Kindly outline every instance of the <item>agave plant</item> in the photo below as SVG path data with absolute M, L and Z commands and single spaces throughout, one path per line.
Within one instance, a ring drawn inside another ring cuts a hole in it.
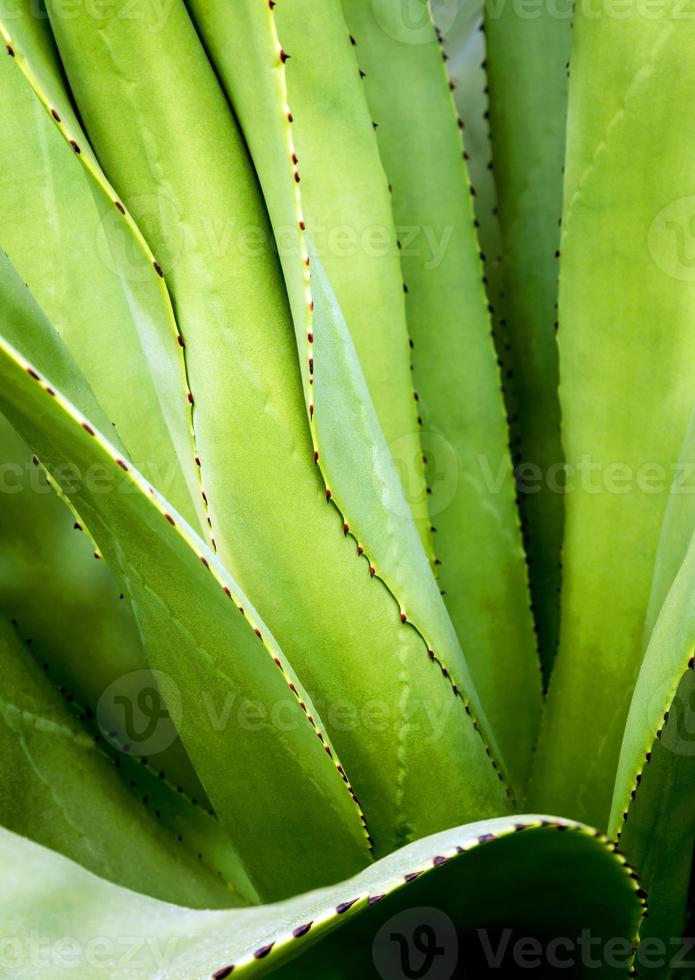
M 681 975 L 687 966 L 687 909 L 695 817 L 691 700 L 695 660 L 695 448 L 694 137 L 684 121 L 695 96 L 695 28 L 676 2 L 600 6 L 428 3 L 423 0 L 45 0 L 1 0 L 0 337 L 1 482 L 0 595 L 0 844 L 1 976 L 202 978 L 235 976 L 441 978 L 503 968 L 545 975 Z

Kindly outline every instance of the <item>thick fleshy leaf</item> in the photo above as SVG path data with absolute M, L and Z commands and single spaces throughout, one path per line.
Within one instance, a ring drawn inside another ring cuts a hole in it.
M 501 245 L 490 131 L 488 82 L 486 70 L 486 38 L 483 26 L 483 3 L 479 0 L 460 5 L 434 4 L 431 9 L 446 58 L 447 72 L 454 86 L 454 96 L 460 119 L 470 181 L 474 192 L 473 202 L 478 239 L 481 247 L 486 278 L 486 291 L 493 309 L 493 330 L 498 331 L 502 318 Z M 498 356 L 503 361 L 502 374 L 506 402 L 511 386 L 507 373 L 509 356 L 504 338 L 500 336 L 497 344 Z
M 294 118 L 292 133 L 301 192 L 302 214 L 308 235 L 332 285 L 355 346 L 384 436 L 399 468 L 404 489 L 427 552 L 431 546 L 424 473 L 412 379 L 402 276 L 387 180 L 380 160 L 374 125 L 365 97 L 364 87 L 339 0 L 278 2 L 275 12 L 279 41 L 284 51 L 288 98 Z M 200 8 L 203 24 L 214 8 L 206 4 L 192 4 L 194 10 Z M 247 71 L 253 71 L 253 59 L 247 60 Z
M 483 20 L 483 0 L 460 5 L 434 4 L 429 8 L 435 23 L 460 119 L 459 124 L 463 140 L 475 216 L 474 223 L 481 252 L 485 285 L 508 422 L 510 429 L 509 438 L 513 461 L 518 451 L 518 434 L 514 428 L 517 413 L 515 393 L 515 375 L 505 309 L 500 229 L 490 130 L 490 109 L 486 54 L 487 44 Z M 428 16 L 423 8 L 422 17 Z
M 2 503 L 0 510 L 0 608 L 17 629 L 54 688 L 75 713 L 87 735 L 111 761 L 122 782 L 138 802 L 189 851 L 243 896 L 254 896 L 230 840 L 217 820 L 172 722 L 163 716 L 160 734 L 151 721 L 163 709 L 155 677 L 148 668 L 137 627 L 123 595 L 105 561 L 96 561 L 90 536 L 75 526 L 74 517 L 54 492 L 36 458 L 4 418 L 0 417 L 0 456 Z M 3 768 L 12 773 L 11 752 L 3 752 Z M 21 822 L 16 829 L 29 834 L 28 824 Z M 226 898 L 235 904 L 240 900 L 231 893 Z M 103 825 L 108 831 L 111 819 L 104 819 Z
M 77 409 L 108 433 L 110 427 L 109 422 L 69 350 L 35 301 L 28 288 L 22 281 L 4 252 L 0 249 L 0 294 L 3 337 L 11 344 L 21 349 L 25 345 L 30 345 L 33 370 L 47 376 L 66 393 Z M 121 449 L 117 435 L 113 435 L 112 441 Z
M 694 409 L 679 461 L 673 479 L 660 536 L 644 633 L 645 645 L 649 642 L 659 614 L 677 575 L 686 557 L 695 529 L 695 432 L 695 413 Z
M 201 527 L 207 530 L 206 516 L 200 492 L 200 478 L 195 461 L 197 456 L 191 425 L 192 408 L 182 348 L 169 296 L 161 274 L 161 269 L 133 218 L 105 177 L 86 138 L 65 85 L 64 76 L 43 6 L 38 17 L 28 0 L 1 0 L 0 5 L 0 32 L 6 44 L 6 49 L 70 150 L 84 167 L 100 220 L 91 243 L 119 280 L 146 362 L 176 454 L 176 459 L 162 456 L 163 445 L 157 448 L 153 459 L 146 458 L 152 453 L 143 446 L 144 456 L 135 451 L 148 476 L 163 492 L 170 491 L 175 504 L 186 518 L 192 520 L 190 497 Z M 81 336 L 78 361 L 87 367 L 103 401 L 111 410 L 116 400 L 112 380 L 105 377 L 103 365 L 90 349 L 90 341 Z M 159 211 L 160 200 L 139 201 L 141 210 Z M 79 325 L 71 324 L 70 335 L 84 327 L 83 319 Z M 188 488 L 188 496 L 182 492 L 179 470 Z M 86 303 L 86 288 L 79 286 L 82 303 Z M 138 373 L 145 371 L 138 358 Z M 119 417 L 124 410 L 121 394 Z M 69 188 L 61 187 L 60 194 L 68 192 Z M 131 349 L 130 358 L 138 355 Z
M 558 358 L 555 334 L 558 264 L 567 100 L 567 64 L 570 56 L 572 3 L 563 1 L 550 7 L 541 7 L 530 17 L 521 16 L 514 3 L 485 3 L 486 64 L 490 102 L 490 123 L 503 256 L 504 310 L 513 366 L 516 419 L 514 431 L 520 438 L 519 487 L 540 651 L 545 673 L 549 677 L 558 641 L 559 621 L 560 551 L 562 532 L 560 413 L 558 395 Z
M 2 468 L 0 523 L 0 609 L 16 623 L 18 631 L 55 684 L 65 695 L 95 717 L 98 708 L 101 729 L 120 732 L 122 745 L 130 739 L 124 727 L 127 720 L 123 710 L 112 698 L 128 693 L 129 677 L 141 688 L 157 687 L 149 671 L 137 626 L 123 594 L 104 560 L 95 561 L 94 543 L 52 488 L 46 475 L 27 446 L 5 419 L 0 416 L 0 461 Z M 149 766 L 209 808 L 209 803 L 178 738 L 168 745 L 147 747 Z M 71 488 L 68 474 L 65 498 L 70 502 Z M 101 474 L 93 474 L 98 485 Z
M 607 823 L 622 735 L 644 648 L 643 638 L 662 519 L 692 408 L 695 385 L 695 285 L 682 240 L 693 212 L 692 179 L 695 145 L 688 130 L 673 121 L 695 96 L 695 64 L 691 56 L 695 23 L 673 18 L 670 2 L 661 17 L 651 20 L 634 11 L 620 21 L 577 9 L 572 59 L 560 281 L 560 388 L 567 481 L 561 635 L 537 757 L 532 805 L 560 811 L 605 827 Z
M 695 740 L 693 734 L 693 705 L 695 698 L 695 541 L 667 598 L 653 633 L 636 686 L 628 717 L 617 774 L 610 821 L 610 833 L 620 834 L 620 845 L 628 857 L 639 869 L 649 896 L 652 912 L 643 930 L 643 936 L 655 938 L 668 946 L 673 938 L 683 934 L 695 836 Z
M 16 980 L 34 977 L 36 955 L 50 956 L 51 977 L 92 978 L 96 965 L 103 980 L 127 975 L 142 980 L 166 976 L 168 980 L 222 980 L 230 976 L 262 976 L 276 969 L 280 977 L 376 977 L 420 970 L 424 952 L 437 959 L 437 968 L 476 976 L 486 968 L 511 970 L 520 963 L 572 969 L 571 976 L 626 976 L 641 910 L 637 885 L 607 845 L 584 827 L 549 818 L 524 816 L 472 824 L 417 841 L 339 885 L 259 909 L 198 912 L 144 898 L 104 882 L 60 857 L 5 832 L 0 835 L 0 853 L 4 870 L 0 904 L 1 938 L 21 941 L 12 965 Z M 65 935 L 73 938 L 69 962 L 60 962 L 57 943 Z M 39 936 L 34 925 L 40 914 Z
M 667 942 L 683 933 L 695 830 L 695 754 L 692 718 L 695 689 L 695 505 L 692 483 L 695 426 L 691 425 L 681 456 L 679 471 L 673 481 L 656 560 L 649 614 L 647 618 L 646 650 L 628 714 L 614 788 L 609 831 L 619 838 L 630 859 L 641 869 L 652 903 L 652 912 L 642 934 Z
M 3 766 L 0 784 L 0 824 L 71 858 L 101 877 L 158 898 L 203 907 L 248 904 L 249 899 L 240 894 L 187 843 L 180 842 L 171 828 L 165 828 L 153 813 L 126 788 L 109 757 L 55 689 L 7 620 L 0 620 L 0 746 Z M 254 896 L 253 890 L 247 887 L 247 895 Z M 201 838 L 195 845 L 204 846 Z
M 414 343 L 413 364 L 423 428 L 423 447 L 430 455 L 431 509 L 440 584 L 482 702 L 516 786 L 522 786 L 528 773 L 540 712 L 540 682 L 523 550 L 515 500 L 504 408 L 479 255 L 462 142 L 437 32 L 424 3 L 413 5 L 423 17 L 407 18 L 399 0 L 374 4 L 369 0 L 342 0 L 373 114 L 379 122 L 377 137 L 392 195 L 396 225 L 418 230 L 418 239 L 401 251 L 409 327 Z
M 100 212 L 91 189 L 92 182 L 73 150 L 33 92 L 13 58 L 0 61 L 0 125 L 5 136 L 0 149 L 0 243 L 70 349 L 120 439 L 140 469 L 191 522 L 195 514 L 162 412 L 146 359 L 143 355 L 122 271 L 109 250 L 103 225 L 121 217 L 110 203 L 106 216 Z
M 252 1 L 233 5 L 212 4 L 204 10 L 193 7 L 248 142 L 269 209 L 280 252 L 293 318 L 315 455 L 329 498 L 337 505 L 371 571 L 384 582 L 396 602 L 401 618 L 412 624 L 456 685 L 472 704 L 489 745 L 495 741 L 473 685 L 449 616 L 440 598 L 435 578 L 427 572 L 427 563 L 400 480 L 374 410 L 349 331 L 304 220 L 301 185 L 296 180 L 292 159 L 294 112 L 288 94 L 283 53 L 278 35 L 274 8 Z M 283 158 L 288 163 L 284 169 L 277 165 Z
M 60 485 L 69 464 L 73 480 L 73 498 L 133 606 L 151 667 L 168 680 L 167 705 L 211 802 L 234 843 L 260 896 L 276 897 L 340 877 L 369 860 L 359 807 L 311 702 L 261 618 L 212 553 L 177 514 L 103 435 L 21 354 L 3 338 L 0 342 L 0 406 Z M 0 315 L 2 328 L 17 312 L 7 300 L 23 298 L 20 311 L 29 328 L 18 340 L 26 354 L 32 356 L 42 322 L 40 312 L 8 264 L 3 264 Z M 42 332 L 38 353 L 50 361 L 49 334 Z M 96 466 L 103 477 L 97 488 L 91 478 Z M 312 861 L 306 862 L 307 846 L 311 847 Z
M 482 0 L 459 5 L 431 4 L 430 11 L 435 23 L 458 113 L 464 142 L 464 156 L 470 180 L 476 228 L 483 266 L 485 291 L 489 301 L 489 310 L 509 427 L 510 448 L 516 456 L 519 436 L 513 428 L 517 416 L 514 366 L 512 362 L 508 323 L 505 313 L 502 248 L 490 129 L 490 102 L 487 71 L 487 49 Z M 431 14 L 423 7 L 420 15 L 423 20 Z
M 325 325 L 314 341 L 314 381 L 324 415 L 311 421 L 332 451 L 324 453 L 341 477 L 331 482 L 331 503 L 314 457 L 282 276 L 272 248 L 270 228 L 248 154 L 184 6 L 173 5 L 161 32 L 150 32 L 139 22 L 112 15 L 97 27 L 88 15 L 61 19 L 60 10 L 52 13 L 72 87 L 99 158 L 126 203 L 161 192 L 161 180 L 182 226 L 189 230 L 187 246 L 165 272 L 184 340 L 207 502 L 220 558 L 265 615 L 268 626 L 317 704 L 362 804 L 379 854 L 405 841 L 479 815 L 504 813 L 508 804 L 499 778 L 477 725 L 475 693 L 371 403 L 349 333 L 323 278 L 315 286 L 316 309 Z M 360 520 L 352 532 L 365 556 L 343 526 L 341 487 L 349 482 Z M 377 539 L 390 569 L 409 587 L 390 594 L 381 579 L 390 581 L 369 544 Z M 152 223 L 156 253 L 170 235 L 164 220 Z M 229 233 L 225 248 L 217 250 L 209 229 Z M 124 147 L 122 133 L 137 111 L 133 137 Z M 245 248 L 242 233 L 255 232 L 253 248 Z M 199 179 L 201 153 L 206 159 L 205 181 Z M 257 7 L 264 20 L 270 11 Z

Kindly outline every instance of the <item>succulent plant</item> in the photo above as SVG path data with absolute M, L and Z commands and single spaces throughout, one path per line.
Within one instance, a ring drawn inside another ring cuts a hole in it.
M 489 1 L 485 6 L 399 0 L 0 0 L 0 28 L 8 55 L 0 61 L 0 528 L 0 911 L 0 976 L 216 978 L 274 972 L 287 977 L 445 977 L 533 969 L 537 975 L 685 975 L 695 796 L 691 707 L 695 660 L 695 427 L 694 140 L 684 120 L 695 93 L 695 28 L 675 0 L 625 7 Z

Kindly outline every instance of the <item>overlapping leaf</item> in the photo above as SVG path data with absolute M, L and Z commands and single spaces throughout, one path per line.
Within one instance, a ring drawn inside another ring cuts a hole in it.
M 568 148 L 561 254 L 559 338 L 564 449 L 568 465 L 561 636 L 537 758 L 534 803 L 606 826 L 623 730 L 644 647 L 643 637 L 660 531 L 670 486 L 692 410 L 695 375 L 695 336 L 692 329 L 695 293 L 683 239 L 693 207 L 691 178 L 695 147 L 688 131 L 675 122 L 678 107 L 690 105 L 695 89 L 695 66 L 691 54 L 695 31 L 692 22 L 676 20 L 670 3 L 658 19 L 643 18 L 636 10 L 620 21 L 605 16 L 594 20 L 586 11 L 577 12 L 570 84 Z
M 0 4 L 0 30 L 9 54 L 65 143 L 78 163 L 83 165 L 94 200 L 90 206 L 85 189 L 54 140 L 45 133 L 46 164 L 56 183 L 56 205 L 45 204 L 50 224 L 69 241 L 66 254 L 46 259 L 43 269 L 35 256 L 28 256 L 22 227 L 7 231 L 8 245 L 55 317 L 76 345 L 76 361 L 89 372 L 90 379 L 107 409 L 114 412 L 132 444 L 129 448 L 140 465 L 167 491 L 184 516 L 206 528 L 191 422 L 184 362 L 170 300 L 158 264 L 136 223 L 104 176 L 83 131 L 70 96 L 43 5 L 37 15 L 30 2 Z M 114 350 L 118 350 L 140 380 L 141 405 L 150 415 L 138 433 L 133 417 L 133 399 L 124 398 L 125 386 L 119 378 L 119 364 L 106 366 L 93 347 L 96 333 Z M 75 263 L 81 251 L 92 248 L 108 268 L 95 267 L 96 280 L 87 286 L 79 280 L 80 268 Z M 97 306 L 108 302 L 114 293 L 122 292 L 129 316 L 118 324 L 119 335 L 113 336 L 114 320 Z M 35 138 L 23 131 L 23 97 L 10 115 L 13 132 L 17 126 L 22 135 L 15 148 L 5 147 L 10 159 Z M 160 431 L 157 407 L 151 402 L 153 384 L 176 457 L 168 456 L 166 443 L 152 439 L 152 433 Z M 131 318 L 145 362 L 134 344 L 127 344 L 128 354 L 123 354 L 124 336 L 132 339 Z M 77 228 L 71 223 L 86 214 L 91 222 L 97 214 L 98 226 Z M 65 305 L 75 290 L 81 295 L 76 309 L 71 311 Z M 102 320 L 99 331 L 85 325 L 90 313 Z M 33 202 L 20 205 L 23 211 L 42 207 Z M 148 203 L 156 209 L 158 201 Z
M 516 785 L 522 786 L 528 773 L 540 710 L 540 689 L 523 551 L 516 509 L 503 402 L 484 285 L 463 148 L 439 40 L 425 4 L 414 4 L 421 16 L 407 17 L 401 3 L 344 0 L 343 4 L 364 79 L 386 173 L 391 185 L 396 225 L 408 230 L 409 243 L 401 252 L 409 327 L 414 342 L 413 361 L 419 409 L 423 422 L 423 448 L 429 457 L 430 507 L 438 565 L 438 578 L 482 701 Z
M 2 337 L 2 408 L 59 483 L 68 463 L 77 485 L 73 497 L 133 606 L 151 667 L 171 682 L 166 702 L 173 713 L 172 689 L 177 696 L 176 725 L 210 800 L 232 839 L 255 887 L 261 895 L 277 896 L 336 878 L 368 861 L 367 843 L 357 803 L 321 726 L 319 716 L 262 620 L 216 559 L 176 513 L 35 365 L 35 356 L 63 376 L 59 341 L 8 263 L 3 260 L 0 318 L 4 330 L 21 319 L 30 328 L 17 338 L 30 362 Z M 96 489 L 90 477 L 97 465 L 108 485 Z M 65 379 L 70 387 L 80 387 L 80 374 L 74 366 Z M 307 863 L 304 836 L 312 841 L 313 861 Z M 249 706 L 257 721 L 248 722 Z
M 151 900 L 112 886 L 59 857 L 6 833 L 0 835 L 5 887 L 0 894 L 2 938 L 27 934 L 37 908 L 42 912 L 41 936 L 24 944 L 12 967 L 17 980 L 32 977 L 36 957 L 42 952 L 53 976 L 92 977 L 97 962 L 104 980 L 127 975 L 139 980 L 165 977 L 169 980 L 221 980 L 229 976 L 262 976 L 276 969 L 281 977 L 375 977 L 402 967 L 401 949 L 421 963 L 423 941 L 432 935 L 438 946 L 437 966 L 469 973 L 500 962 L 513 967 L 516 944 L 532 942 L 549 961 L 552 957 L 551 936 L 564 937 L 556 959 L 574 963 L 573 976 L 626 976 L 640 911 L 636 885 L 609 849 L 583 828 L 550 819 L 526 816 L 467 825 L 414 843 L 341 884 L 275 905 L 255 909 L 198 912 Z M 72 954 L 67 965 L 59 958 L 59 938 L 73 936 Z M 586 938 L 592 943 L 587 967 Z
M 563 501 L 562 495 L 558 361 L 555 333 L 559 242 L 564 158 L 568 65 L 570 52 L 572 7 L 568 2 L 542 7 L 531 17 L 520 16 L 515 3 L 485 3 L 486 63 L 490 94 L 490 122 L 503 253 L 504 313 L 511 353 L 516 420 L 513 430 L 520 438 L 520 502 L 527 525 L 525 539 L 530 566 L 534 607 L 545 674 L 549 677 L 558 639 L 560 568 Z
M 326 285 L 317 278 L 314 301 L 325 326 L 315 340 L 315 434 L 319 425 L 327 450 L 316 465 L 307 422 L 286 294 L 252 165 L 227 103 L 183 5 L 177 2 L 159 32 L 149 32 L 138 22 L 112 15 L 97 29 L 89 15 L 66 18 L 51 7 L 52 20 L 72 88 L 100 161 L 128 207 L 138 216 L 138 200 L 165 193 L 186 235 L 179 255 L 163 269 L 183 339 L 206 502 L 219 557 L 258 605 L 283 650 L 315 700 L 362 803 L 378 851 L 386 852 L 405 840 L 478 815 L 503 812 L 509 805 L 484 738 L 491 741 L 462 657 L 368 395 L 349 334 Z M 166 214 L 152 223 L 153 252 L 158 255 L 173 232 Z M 389 594 L 379 557 L 407 587 Z M 326 490 L 320 470 L 325 456 L 340 476 Z M 356 514 L 338 513 L 348 481 Z M 137 112 L 138 133 L 124 145 L 122 136 Z M 268 8 L 257 7 L 267 29 Z M 200 178 L 201 153 L 206 160 L 205 179 Z M 289 171 L 289 193 L 297 186 Z
M 210 855 L 198 855 L 191 845 L 208 850 L 205 832 L 177 842 L 173 826 L 167 826 L 129 791 L 98 742 L 52 686 L 6 619 L 0 625 L 0 661 L 3 667 L 0 688 L 0 742 L 3 760 L 3 778 L 0 790 L 0 822 L 5 826 L 69 857 L 101 877 L 158 898 L 205 908 L 248 904 L 255 896 L 248 884 L 245 895 L 224 881 L 221 871 L 210 866 Z M 215 821 L 208 817 L 211 844 L 215 845 Z
M 611 806 L 610 832 L 618 837 L 631 860 L 640 868 L 653 903 L 653 910 L 643 934 L 667 944 L 683 933 L 695 831 L 694 787 L 695 773 L 692 718 L 695 670 L 695 491 L 692 480 L 695 427 L 691 424 L 672 486 L 657 554 L 645 638 L 646 650 L 631 702 L 624 733 Z

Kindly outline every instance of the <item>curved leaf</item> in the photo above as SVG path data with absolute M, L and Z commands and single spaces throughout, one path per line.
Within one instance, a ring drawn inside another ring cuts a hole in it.
M 303 218 L 308 235 L 332 285 L 356 349 L 374 407 L 391 454 L 395 457 L 406 495 L 427 552 L 432 551 L 423 466 L 418 429 L 418 412 L 414 398 L 402 277 L 388 185 L 379 156 L 374 124 L 365 99 L 364 87 L 339 0 L 326 0 L 318 5 L 312 0 L 294 0 L 276 5 L 275 13 L 279 40 L 284 50 L 289 104 L 293 114 L 292 138 L 298 160 Z M 192 3 L 203 24 L 212 20 L 208 5 Z
M 417 239 L 401 252 L 409 327 L 414 344 L 414 374 L 424 428 L 423 446 L 430 453 L 431 511 L 440 583 L 481 701 L 516 787 L 523 787 L 528 774 L 541 704 L 538 665 L 523 551 L 516 508 L 504 408 L 488 310 L 461 136 L 436 30 L 422 2 L 406 8 L 397 0 L 342 0 L 373 114 L 378 123 L 377 138 L 391 188 L 396 225 L 419 231 Z
M 5 58 L 0 64 L 0 124 L 5 135 L 1 148 L 0 213 L 2 228 L 0 243 L 71 351 L 113 426 L 137 465 L 190 521 L 195 519 L 193 508 L 142 349 L 128 298 L 128 292 L 106 243 L 103 225 L 121 215 L 112 207 L 104 214 L 97 208 L 88 177 L 74 152 L 30 88 L 13 59 Z
M 648 667 L 640 676 L 628 720 L 611 815 L 611 827 L 620 830 L 619 843 L 626 856 L 638 867 L 649 897 L 650 915 L 641 930 L 641 938 L 656 940 L 674 955 L 679 951 L 673 946 L 679 936 L 687 935 L 685 928 L 695 834 L 695 767 L 693 759 L 693 728 L 692 717 L 695 687 L 692 663 L 695 652 L 695 628 L 690 614 L 685 617 L 685 629 L 677 629 L 672 622 L 657 628 L 648 658 L 674 651 L 680 652 L 680 674 L 670 676 L 663 681 L 664 672 Z M 646 688 L 649 675 L 660 684 L 653 691 Z M 690 666 L 682 670 L 684 652 L 690 654 Z M 691 583 L 688 599 L 692 606 L 693 590 Z M 666 604 L 665 619 L 671 618 Z M 645 941 L 645 954 L 651 946 Z M 650 965 L 645 955 L 644 966 Z M 664 657 L 670 663 L 674 657 Z
M 425 647 L 468 702 L 484 735 L 488 752 L 500 759 L 493 732 L 487 723 L 456 636 L 432 575 L 395 467 L 379 425 L 348 329 L 319 259 L 304 229 L 300 184 L 295 180 L 291 154 L 294 115 L 288 100 L 283 53 L 276 30 L 274 6 L 247 1 L 234 5 L 213 5 L 201 20 L 204 37 L 216 57 L 216 65 L 245 134 L 262 186 L 276 236 L 282 231 L 280 252 L 295 329 L 314 452 L 327 497 L 339 508 L 346 534 L 351 534 L 372 575 L 382 580 L 392 597 L 401 620 L 415 627 Z M 287 159 L 285 170 L 276 164 Z
M 26 445 L 0 416 L 0 460 L 2 503 L 0 510 L 0 606 L 15 625 L 55 689 L 79 717 L 82 727 L 111 761 L 122 781 L 158 822 L 176 835 L 183 847 L 212 867 L 243 896 L 254 896 L 229 839 L 221 827 L 172 724 L 164 717 L 161 738 L 148 738 L 148 720 L 160 709 L 155 676 L 149 670 L 136 625 L 123 595 L 104 561 L 96 561 L 90 536 L 73 526 L 73 515 L 57 497 Z M 3 763 L 11 770 L 11 753 L 3 753 Z M 103 473 L 94 473 L 98 485 L 103 487 Z M 16 828 L 27 832 L 23 823 Z
M 182 3 L 172 7 L 160 33 L 114 13 L 98 26 L 87 14 L 62 19 L 59 10 L 52 14 L 71 83 L 99 157 L 127 202 L 165 189 L 187 234 L 187 246 L 166 272 L 185 344 L 207 500 L 220 559 L 265 613 L 271 631 L 318 706 L 363 807 L 378 854 L 403 842 L 481 813 L 493 815 L 508 809 L 504 789 L 473 719 L 475 691 L 464 683 L 465 666 L 366 389 L 344 321 L 328 322 L 315 343 L 317 397 L 337 407 L 324 421 L 331 434 L 344 435 L 339 452 L 326 453 L 335 467 L 360 464 L 347 472 L 367 530 L 353 532 L 365 554 L 361 558 L 335 507 L 328 504 L 320 470 L 315 464 L 281 273 L 270 246 L 271 232 L 246 149 Z M 419 626 L 415 605 L 424 607 L 440 632 L 423 643 L 378 577 L 385 574 L 378 564 L 370 577 L 371 532 L 389 547 L 388 562 L 400 578 L 409 576 L 411 601 L 401 603 L 406 618 Z M 152 223 L 157 252 L 172 230 L 164 219 Z M 375 479 L 393 509 L 373 508 Z M 216 250 L 210 228 L 230 233 L 225 249 Z M 135 132 L 124 148 L 122 133 L 132 122 L 134 105 L 138 111 Z M 256 231 L 254 248 L 245 248 L 241 232 Z M 449 665 L 442 649 L 445 641 L 458 659 Z M 340 508 L 342 497 L 337 481 L 329 485 Z M 199 179 L 201 152 L 207 161 L 205 182 Z M 350 412 L 355 413 L 352 432 L 344 427 Z M 353 375 L 363 387 L 353 392 Z M 317 316 L 323 296 L 316 293 Z M 195 143 L 184 137 L 196 130 Z
M 692 487 L 686 477 L 693 472 L 692 456 L 695 445 L 695 428 L 692 424 L 681 457 L 681 468 L 673 483 L 657 555 L 647 627 L 649 631 L 645 654 L 628 713 L 614 788 L 609 829 L 619 838 L 629 857 L 641 870 L 652 901 L 652 912 L 643 934 L 666 943 L 683 932 L 695 830 L 695 772 L 692 724 L 695 657 L 695 508 Z
M 568 464 L 561 635 L 537 757 L 532 803 L 606 826 L 623 731 L 643 652 L 643 637 L 660 531 L 670 486 L 692 410 L 695 373 L 694 294 L 690 269 L 679 245 L 693 205 L 691 173 L 695 157 L 689 134 L 673 120 L 695 95 L 695 66 L 690 54 L 695 37 L 693 21 L 674 21 L 674 6 L 668 3 L 659 19 L 644 18 L 635 10 L 619 20 L 577 11 L 570 83 L 568 150 L 561 252 L 559 333 L 564 450 Z
M 245 900 L 185 844 L 181 843 L 122 783 L 111 761 L 57 693 L 5 619 L 0 621 L 0 744 L 2 759 L 2 779 L 0 783 L 0 823 L 72 858 L 91 871 L 114 882 L 162 899 L 204 907 L 246 904 Z
M 359 807 L 309 698 L 257 613 L 209 549 L 114 447 L 3 337 L 0 341 L 0 406 L 60 484 L 65 464 L 71 464 L 75 483 L 74 500 L 129 598 L 142 633 L 150 666 L 170 681 L 166 702 L 204 787 L 260 895 L 274 897 L 338 877 L 369 860 Z M 25 289 L 22 314 L 31 327 L 20 339 L 24 350 L 32 353 L 41 316 Z M 0 318 L 4 328 L 15 312 L 5 299 L 16 292 L 11 267 L 4 266 Z M 90 475 L 99 466 L 106 482 L 96 487 Z M 311 841 L 313 861 L 307 864 L 304 841 Z
M 555 334 L 558 264 L 567 100 L 567 64 L 570 56 L 572 3 L 562 2 L 551 7 L 540 7 L 531 18 L 522 17 L 514 4 L 485 5 L 486 64 L 490 95 L 490 120 L 499 217 L 502 238 L 505 311 L 514 372 L 513 382 L 522 460 L 519 500 L 527 525 L 525 537 L 544 674 L 549 678 L 558 640 L 559 624 L 560 551 L 562 536 L 563 497 L 558 489 L 561 463 L 558 357 Z
M 63 74 L 43 7 L 37 17 L 29 0 L 3 0 L 0 4 L 0 31 L 9 54 L 34 92 L 60 134 L 85 169 L 100 218 L 99 232 L 94 243 L 115 272 L 125 296 L 173 444 L 176 448 L 176 461 L 183 475 L 201 526 L 207 530 L 205 509 L 200 493 L 200 478 L 195 461 L 197 456 L 191 425 L 191 406 L 181 343 L 168 294 L 161 276 L 161 267 L 151 252 L 131 214 L 105 178 L 84 134 L 65 86 Z M 180 485 L 174 460 L 168 460 L 174 471 L 164 475 L 169 489 L 177 493 L 176 502 L 186 517 L 191 516 L 188 498 L 181 499 L 177 489 Z M 159 470 L 152 460 L 145 460 L 153 470 Z M 102 376 L 102 368 L 96 368 L 96 381 Z M 150 201 L 150 207 L 157 209 L 158 201 Z M 159 471 L 152 476 L 162 478 Z
M 103 696 L 109 690 L 122 694 L 130 674 L 143 686 L 157 687 L 154 679 L 146 676 L 147 663 L 137 626 L 114 577 L 104 561 L 95 561 L 94 544 L 53 489 L 29 449 L 5 419 L 0 416 L 0 445 L 2 506 L 0 510 L 0 608 L 16 623 L 18 631 L 56 685 L 94 715 L 99 704 L 101 725 L 123 731 L 123 710 Z M 149 751 L 150 765 L 209 807 L 205 794 L 178 739 L 160 751 Z M 67 502 L 71 496 L 71 473 L 66 473 Z M 103 485 L 103 473 L 94 472 L 96 486 Z
M 36 956 L 43 950 L 54 976 L 93 977 L 95 961 L 104 980 L 122 975 L 127 962 L 128 975 L 142 980 L 166 976 L 168 980 L 223 980 L 229 976 L 260 976 L 279 968 L 278 977 L 377 977 L 399 969 L 401 946 L 419 962 L 416 934 L 419 926 L 441 946 L 437 966 L 467 972 L 518 964 L 518 949 L 541 962 L 571 963 L 573 976 L 626 976 L 641 908 L 637 885 L 622 862 L 587 828 L 550 818 L 524 816 L 467 825 L 414 843 L 339 885 L 260 909 L 196 912 L 140 897 L 102 881 L 57 856 L 6 833 L 0 835 L 5 885 L 0 897 L 2 938 L 19 937 L 22 944 L 12 966 L 16 980 L 32 977 Z M 59 938 L 73 936 L 69 967 L 55 955 Z M 94 961 L 96 937 L 101 938 L 100 960 Z M 41 912 L 39 938 L 35 928 L 37 909 Z

